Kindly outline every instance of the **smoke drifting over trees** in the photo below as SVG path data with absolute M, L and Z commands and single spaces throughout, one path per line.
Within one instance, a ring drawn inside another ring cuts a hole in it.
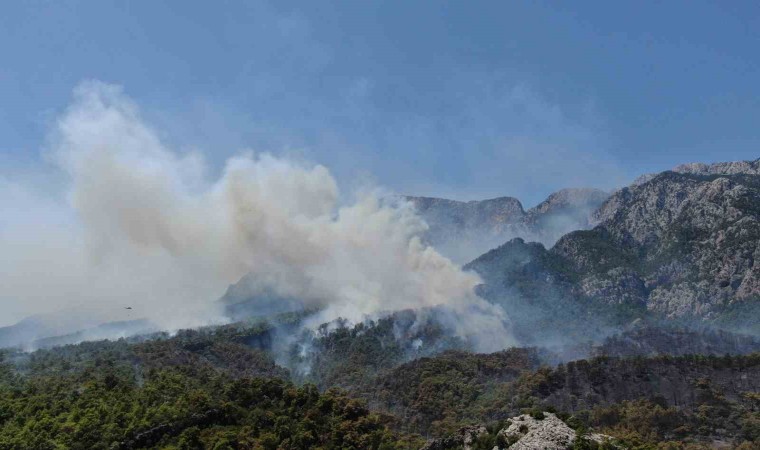
M 10 202 L 30 211 L 43 211 L 51 216 L 44 231 L 7 217 L 1 242 L 5 260 L 2 283 L 7 287 L 1 301 L 27 313 L 61 310 L 77 305 L 82 310 L 108 318 L 120 317 L 126 304 L 161 327 L 174 328 L 224 321 L 215 301 L 229 284 L 250 273 L 256 289 L 301 299 L 307 306 L 320 308 L 319 323 L 342 317 L 354 322 L 395 310 L 435 308 L 437 318 L 459 336 L 469 338 L 481 350 L 494 350 L 512 343 L 504 311 L 473 294 L 480 278 L 463 270 L 432 248 L 422 244 L 418 236 L 427 227 L 409 204 L 384 202 L 378 192 L 368 191 L 344 196 L 326 167 L 251 152 L 228 160 L 218 179 L 211 179 L 201 154 L 179 154 L 163 144 L 157 131 L 144 121 L 136 105 L 115 86 L 90 81 L 77 87 L 73 102 L 56 123 L 47 156 L 68 176 L 66 202 L 35 197 L 23 183 L 3 181 L 16 189 Z M 347 196 L 356 199 L 348 203 L 340 201 Z

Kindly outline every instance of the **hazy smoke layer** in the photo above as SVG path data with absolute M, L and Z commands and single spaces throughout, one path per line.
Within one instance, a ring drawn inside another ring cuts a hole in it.
M 452 313 L 443 319 L 460 335 L 472 338 L 484 350 L 498 349 L 510 343 L 503 310 L 475 296 L 472 289 L 479 281 L 476 275 L 464 272 L 432 248 L 423 246 L 417 236 L 426 227 L 407 204 L 386 205 L 371 193 L 360 194 L 351 205 L 340 205 L 337 183 L 324 166 L 302 164 L 265 154 L 240 156 L 229 160 L 218 180 L 209 180 L 201 156 L 173 153 L 142 120 L 135 105 L 122 95 L 118 87 L 89 82 L 75 90 L 75 101 L 58 122 L 51 148 L 52 159 L 70 176 L 69 207 L 57 206 L 75 218 L 64 230 L 53 230 L 50 235 L 67 243 L 26 248 L 54 261 L 66 275 L 66 290 L 42 276 L 37 281 L 49 294 L 50 309 L 71 304 L 71 296 L 118 309 L 128 304 L 138 313 L 166 327 L 188 326 L 222 319 L 212 305 L 229 284 L 250 273 L 261 289 L 273 290 L 282 296 L 302 298 L 307 304 L 325 307 L 322 318 L 326 321 L 341 317 L 354 321 L 398 309 L 443 306 Z M 14 271 L 29 270 L 29 265 L 18 263 Z M 23 292 L 16 292 L 22 302 Z

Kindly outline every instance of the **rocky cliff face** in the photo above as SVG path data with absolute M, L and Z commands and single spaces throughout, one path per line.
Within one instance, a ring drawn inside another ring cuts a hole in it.
M 511 418 L 508 427 L 499 431 L 497 442 L 508 444 L 508 448 L 514 450 L 531 450 L 535 449 L 552 450 L 564 450 L 572 447 L 578 438 L 576 431 L 570 427 L 553 413 L 545 412 L 536 417 L 526 414 Z M 612 441 L 611 437 L 600 434 L 593 434 L 581 437 L 587 441 L 599 444 Z M 493 450 L 507 449 L 507 445 L 497 446 Z M 594 448 L 597 446 L 588 446 Z
M 675 166 L 671 171 L 679 173 L 685 173 L 697 175 L 734 175 L 738 174 L 753 175 L 760 175 L 760 158 L 753 161 L 745 161 L 723 162 L 710 164 L 700 163 L 688 163 Z M 634 181 L 633 185 L 643 184 L 659 174 L 654 173 L 641 176 Z
M 578 304 L 611 306 L 672 319 L 695 319 L 712 321 L 760 334 L 760 207 L 760 175 L 755 174 L 760 163 L 750 162 L 682 166 L 675 171 L 661 173 L 643 182 L 619 190 L 603 203 L 591 219 L 599 224 L 592 229 L 572 232 L 564 236 L 549 250 L 515 241 L 483 255 L 467 266 L 481 274 L 486 282 L 485 291 L 493 298 L 504 297 L 516 284 L 522 297 L 531 296 L 530 292 L 551 290 L 562 294 L 554 297 L 571 298 Z
M 689 163 L 676 166 L 672 171 L 680 173 L 687 173 L 699 175 L 734 175 L 739 174 L 760 175 L 760 158 L 753 161 L 722 162 L 713 164 L 695 163 Z
M 712 164 L 689 164 L 643 179 L 610 195 L 594 189 L 566 189 L 550 195 L 544 202 L 526 211 L 518 200 L 509 196 L 483 201 L 462 202 L 426 197 L 407 197 L 431 227 L 423 238 L 452 259 L 463 263 L 476 255 L 481 255 L 464 267 L 479 273 L 485 279 L 479 294 L 504 306 L 513 320 L 517 335 L 525 338 L 524 343 L 542 345 L 554 339 L 592 339 L 606 335 L 619 326 L 641 317 L 707 321 L 738 331 L 760 334 L 760 160 Z M 231 317 L 240 318 L 256 312 L 279 312 L 301 308 L 295 299 L 257 298 L 255 302 L 242 295 L 245 278 L 224 296 Z M 538 328 L 543 330 L 541 341 L 529 340 Z
M 563 235 L 574 230 L 590 228 L 594 212 L 610 194 L 594 189 L 564 189 L 551 195 L 544 201 L 535 207 L 525 211 L 520 201 L 512 197 L 502 197 L 488 200 L 463 202 L 437 198 L 423 197 L 405 197 L 411 202 L 430 227 L 425 236 L 426 240 L 440 251 L 457 262 L 464 263 L 485 252 L 502 244 L 510 239 L 517 237 L 550 245 Z
M 623 189 L 612 196 L 595 214 L 600 223 L 594 230 L 584 233 L 571 233 L 561 239 L 551 251 L 569 261 L 582 278 L 577 287 L 579 294 L 607 302 L 644 302 L 649 310 L 670 317 L 695 317 L 713 319 L 737 309 L 750 308 L 760 301 L 760 210 L 760 175 L 695 175 L 688 173 L 665 172 L 643 184 Z

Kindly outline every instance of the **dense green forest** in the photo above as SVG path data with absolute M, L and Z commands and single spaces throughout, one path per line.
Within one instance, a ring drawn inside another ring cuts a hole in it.
M 392 417 L 370 412 L 363 402 L 334 389 L 321 392 L 312 384 L 295 385 L 288 380 L 288 371 L 276 366 L 268 353 L 241 343 L 270 329 L 264 325 L 249 327 L 224 327 L 212 330 L 183 332 L 174 337 L 158 336 L 154 340 L 131 342 L 126 340 L 93 342 L 24 354 L 5 352 L 2 356 L 2 383 L 0 389 L 0 448 L 19 449 L 173 448 L 182 449 L 209 448 L 218 449 L 335 448 L 376 449 L 415 448 L 422 444 L 420 440 L 391 431 Z
M 4 350 L 0 367 L 0 449 L 174 448 L 257 449 L 351 448 L 356 449 L 420 448 L 428 438 L 446 436 L 467 425 L 483 424 L 490 430 L 473 448 L 493 448 L 497 432 L 509 418 L 524 412 L 554 411 L 581 434 L 591 430 L 615 437 L 619 446 L 634 448 L 706 448 L 715 441 L 750 449 L 760 441 L 760 355 L 718 356 L 601 357 L 557 364 L 558 356 L 543 349 L 517 348 L 490 354 L 476 354 L 463 351 L 461 342 L 447 338 L 434 327 L 414 331 L 403 339 L 396 339 L 403 316 L 349 327 L 325 328 L 279 351 L 297 316 L 274 322 L 252 322 L 111 341 L 87 342 L 31 352 Z M 409 345 L 419 339 L 422 345 Z
M 72 448 L 76 449 L 139 448 L 151 447 L 186 449 L 208 448 L 219 449 L 333 448 L 378 449 L 409 448 L 415 443 L 390 431 L 387 417 L 370 413 L 363 403 L 334 390 L 321 393 L 312 385 L 297 386 L 278 378 L 234 378 L 212 373 L 191 375 L 175 369 L 151 371 L 139 382 L 131 375 L 107 366 L 101 371 L 66 377 L 36 377 L 29 379 L 5 378 L 0 399 L 0 448 L 43 449 Z

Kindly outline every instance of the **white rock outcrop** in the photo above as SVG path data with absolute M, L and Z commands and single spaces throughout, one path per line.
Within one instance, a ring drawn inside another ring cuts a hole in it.
M 572 446 L 577 437 L 577 433 L 554 414 L 546 412 L 543 419 L 537 419 L 527 414 L 512 418 L 509 426 L 499 432 L 503 442 L 511 443 L 509 450 L 566 450 Z M 599 434 L 586 435 L 586 439 L 601 443 L 612 438 Z M 493 450 L 500 450 L 498 446 Z

